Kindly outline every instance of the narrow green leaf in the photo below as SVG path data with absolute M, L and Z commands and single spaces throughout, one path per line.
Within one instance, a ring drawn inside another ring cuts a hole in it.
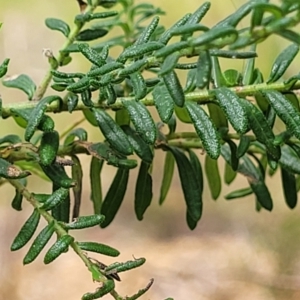
M 63 166 L 56 164 L 51 165 L 47 166 L 40 164 L 42 165 L 40 165 L 45 174 L 47 175 L 52 182 L 58 186 L 63 187 L 68 189 L 76 184 L 71 178 L 69 178 Z
M 219 135 L 214 125 L 207 114 L 200 106 L 193 102 L 187 101 L 185 104 L 185 106 L 193 123 L 197 133 L 202 141 L 204 149 L 205 149 L 210 157 L 214 159 L 218 158 L 220 154 L 220 140 Z
M 92 227 L 100 224 L 104 221 L 105 217 L 102 215 L 90 215 L 88 216 L 81 216 L 77 218 L 75 218 L 73 222 L 69 223 L 64 225 L 65 228 L 69 230 L 74 230 Z
M 68 37 L 70 33 L 70 29 L 69 25 L 65 22 L 59 19 L 53 18 L 47 18 L 45 21 L 46 26 L 50 29 L 52 30 L 56 30 L 61 32 L 65 35 L 64 36 Z
M 297 205 L 297 197 L 296 180 L 295 175 L 287 170 L 283 167 L 281 169 L 281 177 L 284 194 L 285 200 L 287 205 L 292 209 Z
M 228 128 L 228 123 L 225 115 L 222 109 L 215 103 L 209 103 L 207 105 L 210 117 L 217 129 Z
M 196 82 L 198 71 L 197 69 L 190 69 L 187 74 L 186 79 L 185 87 L 183 89 L 184 93 L 186 93 L 193 92 L 196 88 Z
M 72 155 L 72 158 L 73 164 L 71 168 L 72 179 L 76 182 L 76 185 L 72 188 L 74 197 L 74 203 L 72 217 L 73 219 L 78 217 L 79 215 L 80 208 L 81 204 L 82 193 L 83 177 L 83 172 L 80 160 L 79 159 L 76 155 Z
M 207 154 L 207 156 L 205 156 L 205 172 L 210 190 L 212 198 L 215 200 L 218 198 L 221 192 L 221 180 L 218 165 L 218 161 L 214 159 L 210 158 Z
M 201 51 L 197 62 L 196 84 L 197 87 L 201 89 L 207 87 L 210 81 L 211 75 L 211 68 L 212 68 L 210 55 L 209 51 Z
M 211 4 L 210 2 L 204 2 L 190 17 L 187 22 L 187 24 L 194 24 L 199 23 L 206 14 L 210 8 Z
M 215 93 L 216 97 L 219 103 L 221 108 L 224 110 L 226 116 L 233 127 L 238 133 L 242 134 L 246 132 L 248 128 L 248 122 L 246 110 L 242 104 L 240 98 L 233 92 L 227 88 L 223 87 L 221 87 L 217 89 L 216 88 Z
M 90 47 L 89 46 L 87 43 L 79 43 L 78 46 L 79 51 L 87 58 L 90 62 L 99 67 L 103 66 L 106 62 L 104 57 L 95 50 Z
M 242 136 L 241 136 L 238 147 L 237 148 L 237 158 L 239 158 L 245 155 L 248 150 L 251 141 L 249 137 L 245 135 L 244 135 Z
M 69 92 L 67 96 L 67 105 L 69 113 L 72 113 L 77 106 L 79 99 L 78 95 L 75 94 L 71 92 Z
M 286 124 L 288 130 L 289 129 L 299 140 L 300 138 L 300 114 L 296 109 L 280 92 L 268 90 L 269 91 L 264 91 L 264 94 L 273 108 L 280 119 Z
M 8 69 L 8 65 L 10 61 L 10 59 L 5 59 L 0 66 L 0 78 L 1 78 L 6 75 Z
M 149 144 L 154 144 L 156 140 L 157 134 L 156 127 L 151 115 L 147 108 L 141 102 L 137 102 L 133 100 L 130 100 L 126 101 L 122 101 L 123 104 L 127 111 L 128 111 L 130 118 L 134 125 L 136 130 L 140 135 L 145 142 Z
M 54 232 L 54 222 L 52 222 L 46 226 L 38 235 L 33 242 L 30 248 L 25 256 L 23 260 L 23 264 L 25 265 L 30 263 L 33 262 L 44 248 L 52 236 Z
M 171 72 L 175 67 L 180 57 L 180 53 L 178 52 L 174 52 L 174 53 L 166 57 L 163 63 L 159 72 L 159 75 L 162 76 L 163 76 Z
M 149 206 L 151 202 L 153 194 L 152 191 L 152 178 L 149 172 L 150 165 L 149 164 L 142 161 L 140 165 L 140 167 L 136 184 L 135 193 L 135 212 L 138 220 L 142 220 L 144 214 L 146 210 Z
M 232 183 L 235 178 L 236 178 L 237 172 L 233 170 L 230 164 L 226 163 L 225 165 L 224 178 L 224 182 L 228 185 Z
M 300 162 L 299 157 L 295 151 L 294 149 L 287 145 L 283 145 L 281 148 L 282 152 L 281 159 L 280 157 L 279 163 L 288 171 L 295 174 L 300 174 Z
M 115 285 L 114 280 L 108 280 L 104 282 L 102 287 L 97 289 L 95 293 L 87 293 L 82 296 L 81 300 L 91 300 L 98 299 L 109 293 L 114 289 Z
M 7 160 L 0 158 L 0 178 L 3 177 L 3 178 L 12 179 L 18 179 L 26 177 L 30 175 L 32 174 L 28 171 L 23 171 L 19 169 L 14 165 L 10 164 Z
M 177 75 L 175 72 L 176 71 L 172 71 L 162 76 L 163 78 L 164 83 L 168 91 L 170 96 L 173 100 L 176 105 L 180 107 L 183 107 L 185 102 L 185 97 L 181 84 Z
M 155 16 L 151 22 L 142 32 L 137 39 L 134 44 L 136 46 L 146 43 L 150 40 L 152 34 L 153 34 L 157 27 L 159 22 L 159 17 L 157 16 Z
M 40 218 L 40 214 L 38 210 L 34 209 L 33 213 L 31 215 L 22 227 L 21 229 L 15 238 L 11 246 L 11 251 L 15 251 L 20 249 L 21 248 L 26 245 L 33 235 L 34 234 L 39 223 Z
M 120 253 L 118 250 L 107 245 L 94 242 L 77 242 L 78 245 L 82 250 L 87 251 L 94 252 L 109 256 L 115 257 L 119 255 Z
M 254 105 L 252 104 L 247 100 L 242 100 L 245 107 L 247 111 L 248 121 L 249 119 L 249 124 L 258 141 L 265 145 L 267 149 L 268 152 L 274 160 L 279 160 L 281 154 L 280 147 L 274 145 L 274 142 L 275 136 L 265 117 L 261 111 Z
M 107 227 L 111 222 L 114 218 L 122 203 L 127 187 L 128 180 L 129 176 L 129 170 L 127 169 L 120 168 L 117 172 L 113 181 L 107 193 L 102 205 L 101 212 L 105 217 L 104 221 L 100 226 L 103 228 Z
M 125 125 L 121 127 L 123 131 L 127 134 L 128 138 L 129 141 L 136 154 L 145 162 L 151 164 L 153 159 L 153 153 L 148 144 L 142 139 L 138 133 L 129 126 Z
M 93 203 L 94 213 L 96 214 L 100 214 L 102 202 L 102 192 L 101 173 L 104 160 L 100 160 L 97 158 L 93 156 L 91 160 L 90 167 L 90 182 L 91 190 L 90 199 L 91 199 Z
M 71 236 L 66 234 L 59 238 L 51 247 L 47 252 L 44 258 L 44 263 L 47 264 L 51 263 L 54 260 L 60 255 L 66 251 L 71 243 L 74 242 L 74 238 Z
M 66 199 L 69 194 L 69 190 L 65 188 L 62 187 L 53 192 L 53 193 L 46 201 L 42 206 L 41 208 L 45 210 L 48 210 L 52 209 Z
M 187 107 L 179 107 L 175 105 L 174 110 L 175 108 L 175 113 L 179 120 L 184 123 L 192 123 L 192 121 L 186 108 Z
M 166 152 L 166 154 L 164 164 L 164 168 L 160 192 L 159 204 L 162 205 L 166 198 L 170 188 L 173 177 L 175 161 L 174 157 L 171 152 Z
M 15 190 L 15 195 L 13 199 L 11 204 L 12 208 L 13 208 L 18 211 L 21 211 L 22 209 L 22 205 L 23 195 L 17 190 Z
M 64 145 L 69 145 L 73 143 L 76 137 L 80 141 L 87 141 L 88 135 L 87 131 L 83 128 L 77 128 L 70 131 L 70 132 L 67 136 L 64 142 Z
M 248 196 L 249 195 L 253 194 L 253 190 L 249 187 L 241 189 L 240 189 L 232 192 L 226 195 L 225 198 L 227 200 L 232 200 L 237 199 Z
M 156 85 L 152 93 L 153 95 L 154 102 L 159 115 L 161 119 L 164 123 L 167 123 L 170 119 L 174 111 L 174 104 L 173 99 L 165 85 L 161 83 L 161 84 Z
M 276 59 L 272 67 L 270 75 L 268 81 L 267 79 L 267 83 L 271 83 L 276 81 L 281 78 L 299 51 L 299 45 L 295 44 L 292 44 L 282 51 Z
M 215 25 L 215 27 L 204 33 L 198 37 L 194 39 L 191 39 L 189 43 L 191 45 L 189 46 L 197 47 L 211 44 L 220 47 L 222 45 L 231 44 L 237 39 L 238 35 L 238 33 L 235 28 L 231 26 L 227 26 L 217 27 Z
M 144 79 L 142 75 L 138 72 L 132 74 L 130 74 L 129 77 L 131 81 L 132 87 L 133 85 L 133 90 L 134 96 L 136 100 L 140 100 L 144 98 L 147 94 L 147 87 Z
M 172 153 L 175 159 L 178 168 L 180 180 L 186 203 L 187 207 L 187 212 L 194 222 L 196 222 L 200 220 L 202 213 L 202 198 L 199 183 L 195 174 L 194 169 L 190 162 L 183 152 L 176 148 L 172 147 L 166 148 Z
M 102 28 L 99 28 L 95 29 L 86 29 L 82 31 L 76 36 L 76 40 L 79 41 L 89 41 L 97 39 L 104 36 L 108 33 L 108 30 Z
M 58 132 L 54 130 L 55 131 L 45 132 L 43 133 L 38 151 L 39 156 L 40 160 L 40 163 L 44 165 L 50 165 L 55 161 L 57 154 L 59 146 L 59 136 Z
M 3 85 L 6 87 L 14 88 L 19 89 L 26 93 L 28 95 L 28 99 L 31 100 L 32 100 L 32 98 L 36 89 L 36 85 L 35 84 L 29 76 L 23 74 L 19 74 L 21 75 L 18 75 L 7 77 L 2 81 Z
M 204 183 L 203 182 L 203 173 L 200 161 L 198 157 L 195 153 L 195 152 L 190 149 L 188 151 L 191 164 L 194 170 L 195 174 L 196 177 L 199 185 L 201 196 L 203 192 Z
M 144 258 L 138 258 L 132 261 L 128 261 L 124 263 L 115 263 L 110 265 L 105 268 L 105 273 L 109 275 L 110 271 L 114 271 L 114 273 L 118 273 L 130 270 L 134 268 L 136 268 L 142 265 L 146 262 L 146 259 Z
M 130 155 L 133 151 L 131 146 L 126 135 L 122 130 L 119 125 L 117 125 L 110 115 L 103 110 L 94 108 L 92 111 L 97 121 L 98 125 L 106 139 L 110 143 L 112 147 L 121 153 L 125 155 Z
M 62 99 L 58 96 L 47 96 L 38 102 L 38 103 L 32 111 L 31 111 L 27 126 L 25 132 L 24 136 L 25 140 L 29 142 L 40 123 L 43 118 L 43 117 L 48 105 L 55 101 L 62 101 Z
M 10 134 L 5 136 L 1 138 L 0 139 L 0 144 L 8 143 L 9 144 L 16 144 L 22 142 L 22 140 L 18 135 L 12 134 Z
M 139 58 L 147 54 L 149 54 L 156 50 L 160 49 L 165 46 L 164 45 L 158 42 L 154 41 L 150 41 L 150 42 L 137 46 L 133 45 L 125 49 L 121 54 L 117 60 L 117 61 L 122 62 L 124 62 L 129 59 Z

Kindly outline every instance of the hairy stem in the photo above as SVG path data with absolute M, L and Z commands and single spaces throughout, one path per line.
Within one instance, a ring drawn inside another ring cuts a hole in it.
M 282 92 L 287 91 L 293 91 L 297 92 L 300 88 L 300 81 L 299 81 L 292 87 L 291 87 L 283 82 L 277 83 L 268 84 L 264 83 L 244 86 L 238 86 L 230 88 L 229 89 L 234 92 L 240 97 L 245 97 L 252 96 L 259 92 L 267 90 L 274 90 Z M 200 104 L 206 104 L 214 101 L 214 89 L 210 90 L 207 90 L 192 92 L 185 95 L 185 100 L 196 102 Z M 38 104 L 35 102 L 28 102 L 12 103 L 2 107 L 1 114 L 2 112 L 2 118 L 7 118 L 13 115 L 11 109 L 22 109 L 33 108 Z M 112 109 L 114 110 L 123 108 L 124 106 L 122 102 L 125 101 L 134 100 L 134 97 L 121 97 L 116 100 L 115 104 L 109 105 L 105 103 L 100 103 L 94 102 L 94 107 L 98 107 L 104 109 Z M 46 112 L 58 112 L 67 111 L 67 106 L 59 107 L 60 104 L 56 101 L 47 106 Z M 147 106 L 154 106 L 153 96 L 148 96 L 140 101 Z M 79 111 L 86 109 L 88 109 L 83 103 L 79 103 L 74 110 Z

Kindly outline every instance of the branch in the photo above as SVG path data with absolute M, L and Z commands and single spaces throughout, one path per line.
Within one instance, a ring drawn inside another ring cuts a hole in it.
M 296 91 L 300 89 L 300 81 L 299 81 L 291 87 L 288 83 L 288 85 L 283 82 L 269 84 L 265 83 L 243 86 L 238 86 L 230 88 L 229 89 L 236 93 L 239 97 L 243 97 L 252 96 L 259 92 L 266 90 L 274 90 L 282 92 L 289 91 Z M 205 104 L 213 102 L 215 97 L 214 93 L 214 89 L 210 90 L 206 90 L 194 92 L 189 93 L 185 95 L 185 100 L 196 102 L 200 104 Z M 1 113 L 3 118 L 7 118 L 14 115 L 10 109 L 26 109 L 30 108 L 32 109 L 39 103 L 32 101 L 28 102 L 22 102 L 14 104 L 12 103 L 2 107 Z M 104 109 L 108 109 L 117 110 L 123 108 L 124 106 L 122 102 L 127 101 L 134 100 L 134 97 L 121 97 L 116 100 L 115 104 L 109 105 L 105 103 L 100 103 L 94 102 L 94 107 L 98 107 Z M 53 102 L 47 107 L 46 112 L 54 112 L 56 113 L 69 110 L 65 104 L 60 107 L 60 103 L 56 102 Z M 154 106 L 153 96 L 148 96 L 140 101 L 147 106 Z M 83 103 L 79 103 L 73 111 L 81 111 L 88 108 Z

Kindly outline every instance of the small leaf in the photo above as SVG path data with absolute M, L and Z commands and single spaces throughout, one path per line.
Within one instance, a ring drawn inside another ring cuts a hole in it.
M 129 75 L 130 80 L 133 87 L 133 90 L 134 96 L 136 100 L 140 100 L 144 98 L 147 94 L 147 87 L 145 81 L 143 77 L 139 72 L 135 72 L 135 73 Z
M 50 165 L 55 161 L 59 146 L 59 135 L 57 131 L 52 131 L 48 132 L 44 132 L 42 136 L 40 145 L 38 151 L 39 156 L 40 160 L 40 163 L 44 165 Z
M 205 159 L 205 172 L 210 190 L 212 198 L 215 200 L 218 198 L 221 192 L 221 180 L 218 165 L 218 161 L 209 157 L 210 156 L 206 156 Z
M 140 135 L 145 142 L 149 144 L 154 144 L 156 140 L 157 134 L 156 127 L 151 115 L 147 108 L 141 102 L 137 102 L 133 100 L 125 100 L 127 101 L 122 101 L 123 104 L 127 111 L 128 111 L 130 118 L 134 125 L 136 130 Z
M 144 29 L 137 39 L 134 44 L 134 46 L 140 45 L 146 43 L 150 40 L 152 34 L 153 34 L 157 27 L 159 22 L 159 17 L 157 16 L 155 16 L 149 25 L 146 27 Z
M 239 133 L 242 134 L 246 132 L 248 128 L 248 122 L 246 110 L 242 104 L 240 98 L 233 92 L 227 88 L 223 87 L 221 87 L 217 89 L 216 88 L 215 93 L 216 97 L 220 105 L 220 106 L 224 111 L 229 121 L 232 125 L 235 130 Z
M 22 203 L 23 195 L 17 190 L 15 190 L 15 195 L 13 199 L 11 204 L 12 208 L 13 208 L 18 211 L 21 211 L 22 209 Z
M 20 249 L 21 248 L 26 245 L 33 235 L 34 234 L 39 223 L 40 218 L 40 214 L 38 210 L 34 209 L 33 213 L 31 215 L 22 227 L 18 234 L 15 238 L 11 246 L 11 251 L 15 251 Z
M 156 85 L 152 93 L 153 95 L 154 102 L 159 115 L 161 119 L 164 123 L 168 123 L 174 111 L 174 103 L 172 98 L 168 90 L 165 85 L 161 83 L 161 84 Z
M 70 132 L 67 136 L 64 142 L 64 145 L 69 145 L 73 143 L 76 137 L 80 141 L 87 141 L 88 135 L 87 131 L 83 128 L 77 128 L 70 131 Z
M 170 96 L 173 100 L 176 105 L 180 107 L 183 107 L 185 102 L 185 96 L 181 85 L 178 77 L 175 71 L 171 71 L 163 76 L 162 75 L 164 83 L 168 91 Z
M 230 164 L 226 163 L 225 166 L 224 178 L 224 182 L 228 185 L 233 182 L 234 179 L 236 178 L 237 172 L 233 170 Z
M 74 238 L 71 236 L 66 234 L 59 238 L 51 247 L 47 252 L 44 258 L 44 263 L 47 264 L 51 263 L 54 260 L 60 255 L 66 251 L 71 243 L 74 242 Z
M 292 148 L 287 145 L 285 145 L 281 147 L 282 153 L 279 163 L 288 171 L 292 173 L 299 174 L 300 174 L 300 162 L 299 157 L 293 148 Z
M 65 35 L 64 36 L 68 37 L 70 33 L 70 28 L 68 24 L 63 21 L 59 19 L 53 18 L 47 18 L 45 21 L 46 26 L 50 29 L 52 30 L 56 30 L 61 32 Z
M 48 105 L 55 101 L 62 101 L 62 99 L 58 96 L 47 96 L 38 102 L 38 103 L 32 111 L 31 111 L 27 126 L 24 134 L 25 140 L 29 142 L 40 123 L 43 117 Z
M 247 188 L 245 188 L 234 191 L 226 195 L 225 198 L 227 200 L 232 200 L 237 199 L 248 196 L 249 195 L 253 194 L 253 190 L 249 187 Z
M 28 95 L 28 99 L 31 100 L 32 100 L 32 98 L 36 89 L 36 85 L 35 84 L 29 76 L 22 74 L 18 75 L 12 76 L 9 77 L 6 77 L 2 82 L 5 87 L 9 87 L 19 89 L 26 93 Z
M 187 100 L 185 106 L 193 123 L 197 133 L 202 141 L 204 149 L 205 149 L 210 157 L 214 159 L 218 158 L 220 154 L 220 141 L 218 133 L 214 125 L 209 117 L 201 107 L 195 103 Z
M 149 146 L 140 136 L 140 135 L 129 126 L 128 125 L 124 125 L 120 128 L 127 134 L 128 138 L 129 141 L 135 153 L 145 162 L 151 164 L 153 159 L 153 153 Z
M 97 158 L 93 156 L 91 160 L 90 167 L 90 182 L 91 190 L 90 199 L 91 199 L 93 203 L 94 213 L 99 215 L 101 210 L 102 200 L 102 189 L 101 178 L 101 174 L 103 163 L 104 161 Z
M 44 248 L 52 236 L 55 230 L 54 226 L 54 222 L 53 221 L 45 227 L 38 235 L 33 242 L 31 246 L 23 260 L 23 264 L 25 265 L 30 263 L 33 262 Z
M 28 171 L 23 171 L 19 169 L 14 165 L 10 164 L 8 161 L 1 158 L 0 159 L 0 178 L 3 177 L 3 178 L 12 179 L 18 179 L 26 177 L 30 175 L 32 174 Z
M 128 180 L 129 176 L 129 170 L 127 169 L 120 168 L 117 172 L 113 181 L 107 193 L 102 205 L 101 212 L 105 217 L 104 221 L 100 226 L 103 228 L 107 227 L 111 222 L 114 218 L 122 203 L 127 187 Z
M 105 217 L 102 215 L 90 215 L 88 216 L 81 216 L 77 218 L 72 222 L 64 225 L 65 228 L 69 230 L 74 230 L 92 227 L 100 224 L 104 221 Z
M 212 68 L 210 55 L 209 51 L 201 51 L 197 62 L 196 84 L 197 87 L 201 89 L 207 87 L 210 81 L 211 75 L 211 68 Z
M 175 67 L 180 57 L 180 53 L 178 52 L 174 52 L 174 53 L 166 57 L 166 58 L 163 63 L 159 72 L 159 75 L 162 76 L 163 76 L 171 72 Z
M 198 157 L 195 153 L 195 152 L 189 149 L 188 151 L 190 159 L 191 164 L 194 170 L 195 174 L 196 177 L 200 188 L 200 192 L 202 196 L 204 184 L 203 181 L 203 173 L 202 169 L 201 164 Z
M 71 92 L 69 92 L 67 96 L 67 104 L 68 110 L 70 113 L 74 111 L 74 110 L 77 106 L 79 99 L 78 95 L 75 94 Z
M 74 197 L 74 203 L 72 217 L 73 219 L 78 217 L 81 204 L 82 193 L 83 177 L 83 172 L 80 160 L 79 159 L 76 155 L 72 155 L 72 158 L 73 164 L 71 168 L 72 179 L 76 182 L 76 185 L 72 188 Z
M 273 132 L 268 123 L 264 115 L 263 114 L 257 107 L 246 100 L 243 101 L 243 102 L 246 109 L 249 122 L 249 124 L 258 141 L 265 145 L 267 149 L 267 152 L 271 155 L 274 160 L 279 160 L 281 154 L 280 147 L 274 145 L 274 141 L 275 137 Z
M 104 110 L 100 109 L 92 109 L 92 111 L 103 134 L 107 140 L 111 145 L 111 146 L 119 152 L 125 155 L 130 155 L 133 151 L 131 146 L 126 135 L 122 130 L 119 125 L 118 126 L 115 122 Z
M 5 59 L 1 65 L 0 66 L 0 78 L 1 78 L 6 75 L 8 69 L 8 65 L 10 61 L 10 59 Z
M 81 300 L 91 300 L 98 299 L 111 292 L 115 287 L 115 285 L 114 280 L 108 280 L 103 283 L 103 286 L 97 289 L 96 292 L 92 293 L 87 293 L 82 296 Z
M 90 47 L 89 46 L 87 43 L 79 43 L 78 46 L 79 51 L 92 63 L 99 67 L 103 66 L 106 63 L 105 58 L 104 58 L 95 50 Z
M 85 251 L 89 251 L 98 253 L 109 256 L 115 257 L 119 255 L 120 253 L 118 250 L 107 245 L 94 242 L 77 242 L 77 244 L 81 249 Z
M 300 138 L 300 114 L 295 108 L 280 92 L 268 90 L 269 91 L 264 91 L 264 94 L 273 108 L 280 119 L 287 125 L 287 129 L 289 129 L 299 140 Z
M 57 164 L 53 164 L 53 165 L 46 166 L 44 165 L 40 165 L 45 174 L 49 177 L 50 180 L 58 186 L 63 187 L 68 189 L 76 184 L 73 180 L 74 179 L 69 178 L 63 166 Z
M 139 258 L 132 261 L 128 261 L 124 263 L 115 263 L 106 267 L 104 271 L 105 271 L 106 274 L 109 274 L 110 271 L 114 271 L 114 273 L 118 273 L 130 270 L 134 268 L 136 268 L 142 265 L 146 262 L 146 259 L 144 258 Z
M 87 29 L 82 31 L 76 36 L 76 40 L 79 41 L 89 41 L 97 39 L 106 35 L 109 32 L 105 29 L 99 28 L 95 29 Z
M 251 141 L 249 137 L 245 135 L 241 136 L 239 144 L 237 148 L 237 158 L 239 158 L 245 155 L 249 148 L 250 144 Z
M 66 199 L 69 194 L 69 190 L 62 187 L 53 192 L 53 193 L 46 201 L 42 206 L 41 208 L 45 210 L 49 210 L 52 209 Z
M 174 157 L 177 164 L 178 169 L 182 188 L 184 195 L 187 207 L 187 212 L 193 221 L 196 222 L 200 220 L 202 213 L 202 198 L 199 183 L 195 174 L 194 169 L 187 157 L 181 151 L 176 148 L 172 147 L 166 148 L 172 153 Z M 189 227 L 192 229 L 196 228 L 194 225 L 193 228 Z M 190 225 L 190 223 L 187 224 Z
M 283 188 L 285 200 L 288 206 L 292 209 L 297 205 L 297 197 L 296 180 L 295 175 L 289 172 L 289 171 L 282 167 L 281 170 L 281 177 Z
M 152 191 L 152 178 L 149 172 L 150 165 L 149 164 L 142 161 L 140 167 L 136 184 L 135 193 L 135 212 L 138 220 L 142 220 L 144 214 L 146 210 L 149 206 L 151 202 L 153 194 Z
M 282 51 L 276 59 L 272 67 L 270 75 L 268 81 L 267 79 L 267 83 L 271 83 L 276 81 L 281 78 L 299 51 L 299 46 L 296 44 L 292 44 Z
M 170 188 L 172 182 L 174 170 L 175 161 L 174 157 L 171 152 L 166 152 L 165 160 L 164 164 L 164 168 L 160 192 L 159 204 L 162 205 L 166 198 Z

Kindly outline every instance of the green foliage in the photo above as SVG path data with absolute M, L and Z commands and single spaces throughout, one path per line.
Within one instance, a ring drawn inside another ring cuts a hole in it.
M 186 205 L 186 223 L 192 231 L 201 219 L 203 207 L 203 190 L 208 187 L 214 200 L 220 198 L 223 182 L 230 184 L 240 175 L 247 179 L 249 185 L 229 193 L 224 199 L 230 200 L 252 195 L 257 210 L 265 209 L 271 211 L 275 204 L 266 182 L 266 174 L 280 172 L 286 205 L 292 209 L 297 205 L 298 180 L 300 172 L 300 108 L 296 90 L 300 88 L 299 73 L 284 79 L 287 70 L 299 52 L 300 36 L 294 29 L 300 22 L 300 6 L 297 0 L 284 1 L 279 5 L 261 1 L 249 1 L 226 18 L 210 28 L 201 23 L 211 7 L 207 1 L 195 11 L 184 16 L 168 29 L 160 25 L 159 15 L 165 14 L 162 10 L 147 3 L 136 5 L 133 0 L 88 0 L 78 1 L 81 12 L 74 17 L 74 25 L 55 18 L 46 18 L 45 23 L 49 29 L 61 32 L 67 40 L 57 56 L 48 55 L 49 69 L 39 86 L 27 74 L 5 77 L 2 81 L 4 87 L 19 89 L 26 94 L 27 101 L 9 105 L 0 101 L 2 121 L 11 116 L 24 131 L 24 138 L 11 134 L 0 138 L 0 177 L 9 182 L 16 191 L 11 206 L 20 212 L 25 198 L 33 207 L 33 212 L 13 241 L 11 250 L 18 250 L 28 243 L 36 231 L 41 218 L 48 222 L 35 238 L 23 260 L 24 265 L 33 262 L 46 246 L 55 232 L 57 239 L 44 255 L 44 263 L 48 264 L 72 248 L 86 265 L 94 280 L 102 284 L 93 292 L 86 293 L 81 299 L 97 299 L 109 293 L 116 299 L 125 299 L 116 292 L 114 280 L 121 280 L 117 274 L 144 265 L 144 258 L 106 265 L 88 257 L 85 250 L 108 256 L 119 256 L 119 250 L 99 242 L 79 242 L 69 233 L 94 226 L 107 227 L 117 215 L 127 190 L 129 176 L 133 168 L 139 167 L 135 188 L 134 207 L 137 220 L 143 220 L 152 201 L 154 185 L 151 172 L 156 151 L 166 152 L 159 202 L 163 204 L 170 189 L 176 164 Z M 263 79 L 261 68 L 256 65 L 256 45 L 274 34 L 292 43 L 276 56 L 267 81 Z M 90 141 L 86 130 L 74 124 L 66 133 L 55 130 L 55 122 L 47 113 L 71 113 L 76 110 L 82 111 L 85 120 L 98 127 L 104 136 L 102 141 Z M 90 195 L 93 215 L 81 216 L 83 171 L 79 154 L 90 155 Z M 49 179 L 52 185 L 52 194 L 38 194 L 28 191 L 26 177 L 32 174 Z M 79 52 L 90 63 L 90 69 L 84 74 L 74 69 L 69 73 L 57 69 L 71 63 L 74 52 Z M 101 175 L 106 171 L 105 164 L 116 168 L 115 176 L 104 198 L 102 194 Z M 222 70 L 219 59 L 244 59 L 244 70 Z M 184 133 L 176 130 L 178 122 L 191 123 L 195 129 Z M 138 299 L 152 286 L 153 279 L 147 286 L 126 299 Z M 10 59 L 5 59 L 0 66 L 0 78 L 6 75 Z M 278 117 L 286 126 L 277 134 L 273 128 Z M 155 106 L 160 119 L 157 123 L 148 107 Z M 112 36 L 110 31 L 119 26 L 123 32 L 120 36 Z M 220 175 L 219 161 L 225 161 L 225 176 Z M 201 161 L 194 149 L 201 149 L 206 156 Z M 114 57 L 110 54 L 113 47 L 122 50 Z M 161 124 L 168 125 L 169 133 L 164 133 Z M 70 203 L 74 203 L 72 217 L 70 223 Z M 74 201 L 70 201 L 70 188 L 73 194 Z M 178 70 L 185 75 L 185 79 L 180 78 Z M 71 166 L 70 176 L 65 170 Z M 52 95 L 49 86 L 57 92 Z M 209 182 L 206 188 L 204 178 Z M 251 23 L 244 26 L 248 19 Z M 117 3 L 116 10 L 111 10 Z

